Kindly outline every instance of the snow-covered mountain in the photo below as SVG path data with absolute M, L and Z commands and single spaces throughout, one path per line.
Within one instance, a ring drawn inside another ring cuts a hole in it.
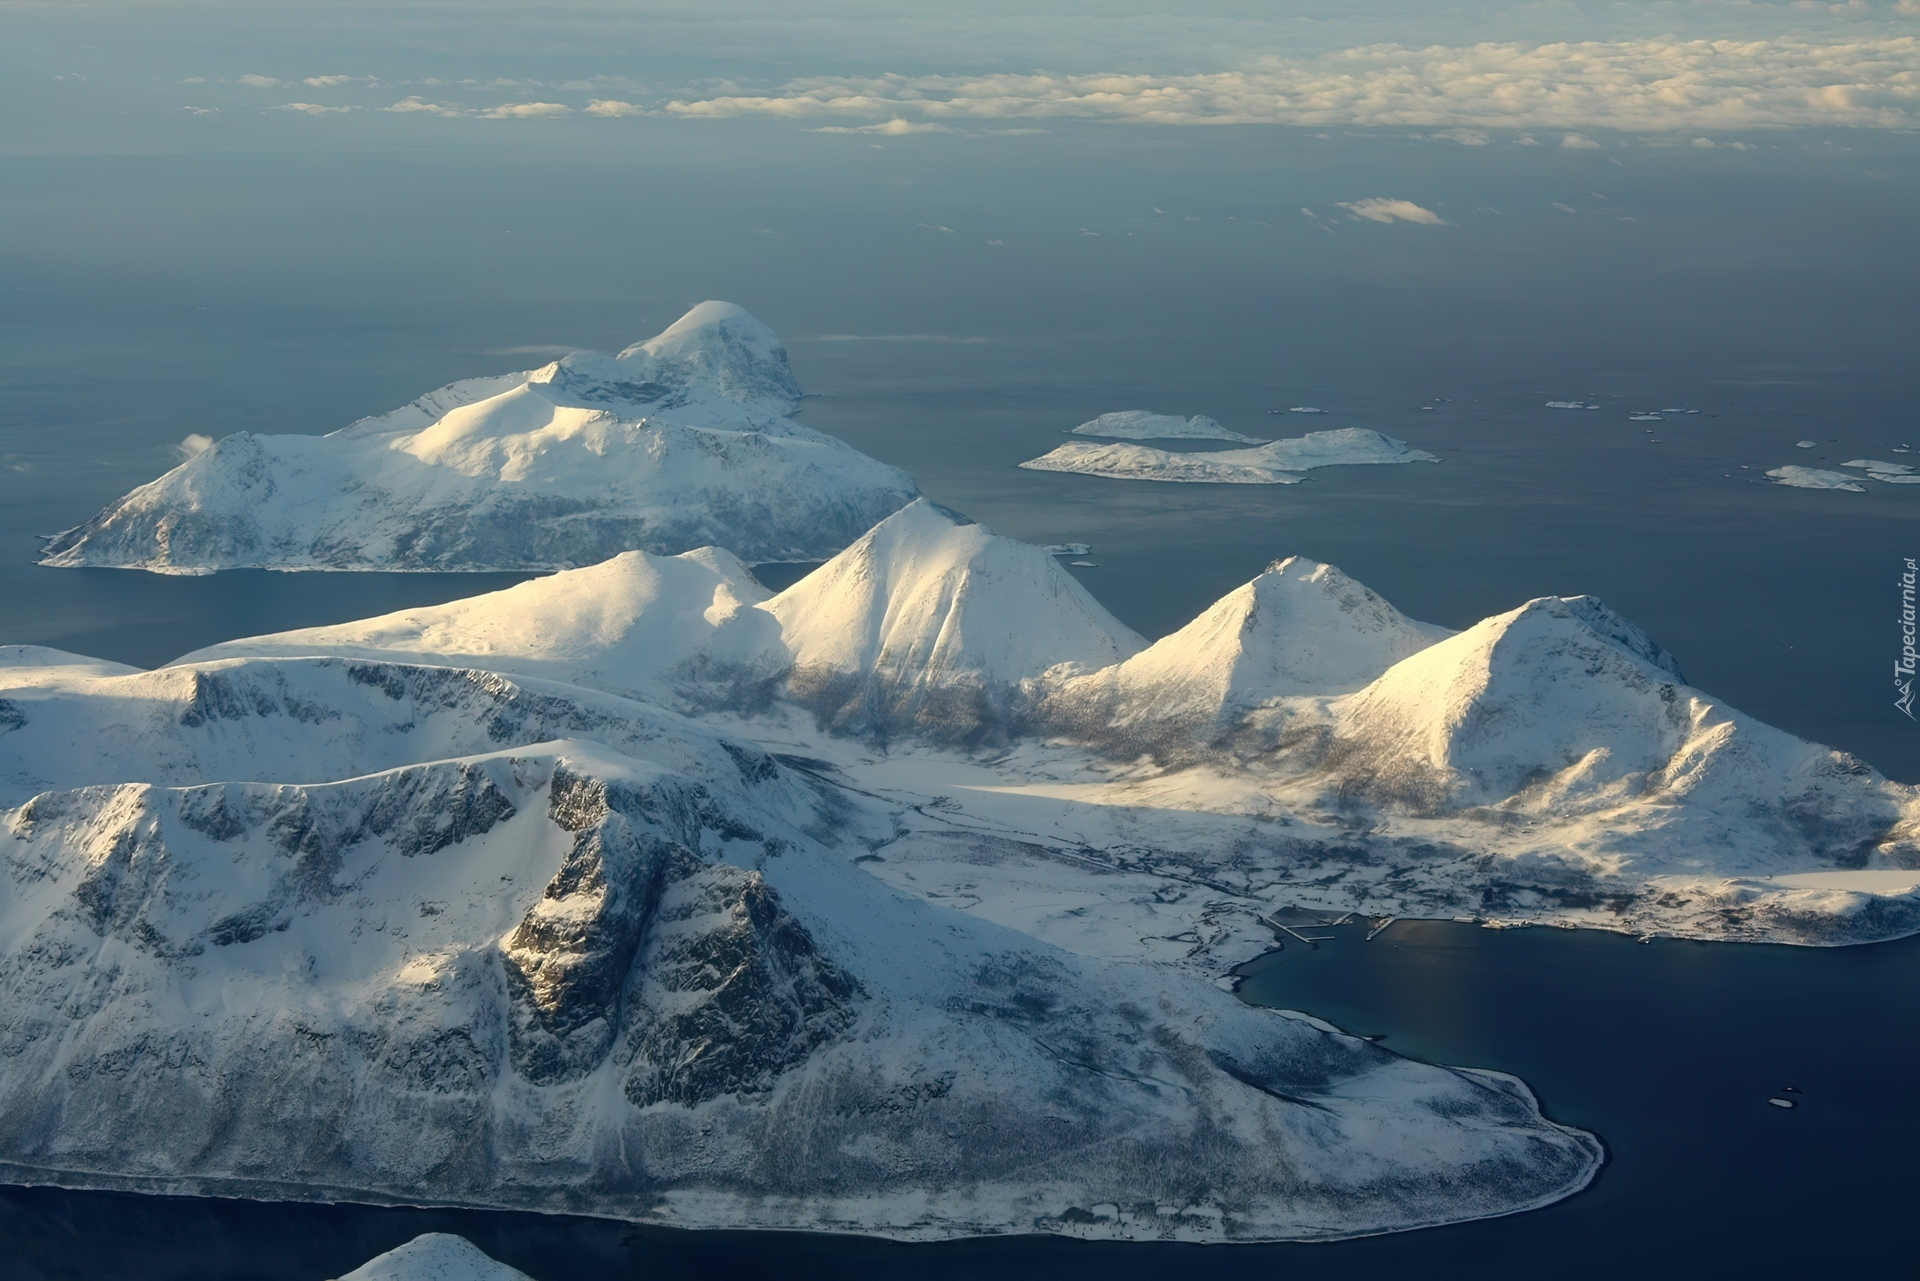
M 1191 972 L 1094 960 L 887 886 L 859 863 L 900 832 L 886 807 L 677 716 L 578 687 L 370 660 L 241 658 L 124 676 L 48 657 L 37 670 L 1 669 L 12 807 L 0 819 L 0 1154 L 10 1178 L 151 1191 L 567 1209 L 684 1226 L 817 1228 L 923 1238 L 1015 1230 L 1219 1240 L 1345 1235 L 1522 1210 L 1584 1186 L 1602 1157 L 1592 1137 L 1550 1123 L 1511 1077 L 1412 1062 L 1303 1018 L 1248 1008 Z
M 1046 551 L 1008 538 L 922 499 L 883 521 L 851 547 L 763 606 L 778 620 L 793 663 L 791 693 L 836 726 L 857 730 L 917 730 L 951 740 L 1004 729 L 1017 708 L 1021 684 L 1065 664 L 1084 669 L 1107 666 L 1141 649 L 1144 641 L 1114 618 Z
M 552 569 L 595 563 L 628 549 L 672 555 L 712 544 L 754 561 L 815 559 L 836 552 L 918 493 L 909 476 L 789 419 L 801 396 L 777 336 L 738 306 L 707 301 L 656 337 L 612 356 L 580 351 L 535 371 L 456 382 L 397 410 L 321 437 L 237 432 L 47 543 L 44 565 L 137 567 L 165 573 L 203 573 L 225 568 L 412 570 Z
M 1911 789 L 1892 789 L 1857 760 L 1758 723 L 1686 685 L 1677 663 L 1642 632 L 1591 597 L 1547 597 L 1487 620 L 1402 662 L 1365 689 L 1332 705 L 1335 769 L 1369 793 L 1437 813 L 1491 805 L 1567 819 L 1611 811 L 1648 811 L 1645 827 L 1681 828 L 1699 848 L 1743 842 L 1749 855 L 1804 850 L 1824 859 L 1860 863 L 1911 803 Z
M 1284 559 L 1152 647 L 1117 622 L 1047 555 L 921 499 L 886 518 L 806 579 L 770 598 L 727 553 L 634 554 L 448 606 L 230 644 L 149 673 L 25 646 L 0 651 L 0 1166 L 16 1178 L 152 1190 L 571 1209 L 676 1225 L 814 1228 L 921 1238 L 1031 1229 L 1093 1236 L 1263 1240 L 1376 1231 L 1526 1209 L 1582 1187 L 1601 1159 L 1595 1140 L 1547 1121 L 1517 1081 L 1411 1062 L 1308 1019 L 1245 1007 L 1213 982 L 1265 946 L 1276 906 L 1425 915 L 1485 914 L 1720 937 L 1862 942 L 1920 929 L 1920 891 L 1862 880 L 1920 864 L 1920 792 L 1717 704 L 1640 630 L 1591 598 L 1543 598 L 1457 634 L 1411 620 L 1328 565 Z
M 1185 627 L 1116 665 L 1051 683 L 1042 722 L 1089 739 L 1165 746 L 1168 735 L 1207 738 L 1238 723 L 1256 708 L 1282 698 L 1344 693 L 1363 687 L 1401 660 L 1452 634 L 1447 629 L 1407 619 L 1382 598 L 1332 567 L 1295 556 L 1274 563 L 1255 579 L 1227 594 Z
M 1843 755 L 1762 726 L 1686 683 L 1675 660 L 1634 626 L 1590 598 L 1546 598 L 1457 635 L 1411 620 L 1335 569 L 1300 558 L 1279 562 L 1174 634 L 1145 647 L 1046 556 L 921 500 L 779 596 L 760 600 L 744 572 L 707 553 L 666 560 L 636 556 L 432 610 L 218 647 L 194 657 L 270 654 L 469 663 L 514 676 L 521 700 L 559 680 L 700 714 L 727 711 L 735 732 L 811 758 L 831 757 L 865 785 L 884 785 L 864 756 L 832 746 L 845 733 L 904 762 L 930 745 L 1017 748 L 1002 772 L 955 791 L 959 761 L 911 766 L 912 786 L 978 813 L 984 831 L 1047 826 L 1074 849 L 1149 841 L 1199 863 L 1250 838 L 1219 827 L 1249 817 L 1315 824 L 1338 815 L 1328 841 L 1362 831 L 1369 858 L 1406 868 L 1440 857 L 1419 887 L 1403 879 L 1382 911 L 1458 915 L 1463 904 L 1507 902 L 1542 915 L 1606 925 L 1580 903 L 1630 904 L 1634 925 L 1710 936 L 1866 939 L 1920 927 L 1920 899 L 1891 901 L 1853 873 L 1920 865 L 1920 795 Z M 1832 874 L 1820 897 L 1786 882 L 1739 889 L 1740 903 L 1704 908 L 1720 880 Z M 113 737 L 105 722 L 97 732 L 22 748 L 21 761 L 61 760 Z M 981 788 L 1011 797 L 1039 787 L 1052 800 L 1044 820 Z M 1271 877 L 1306 859 L 1297 843 L 1259 856 Z M 318 660 L 276 668 L 274 682 L 295 685 L 294 672 L 332 670 Z M 1327 888 L 1310 893 L 1343 909 L 1369 901 Z M 817 728 L 802 732 L 780 709 L 798 704 Z M 575 718 L 552 721 L 541 737 L 577 735 Z M 113 764 L 87 778 L 136 777 Z M 448 755 L 483 745 L 447 739 Z M 182 679 L 159 672 L 130 683 Z
M 203 649 L 178 661 L 192 665 L 222 658 L 328 656 L 458 665 L 568 682 L 691 711 L 757 709 L 781 691 L 839 729 L 865 733 L 925 733 L 950 741 L 1001 735 L 1019 718 L 1026 685 L 1062 664 L 1079 671 L 1107 667 L 1145 644 L 1107 612 L 1044 550 L 1006 538 L 922 498 L 886 519 L 838 555 L 778 596 L 769 597 L 738 559 L 712 548 L 668 558 L 636 553 L 462 601 L 335 626 L 244 639 Z

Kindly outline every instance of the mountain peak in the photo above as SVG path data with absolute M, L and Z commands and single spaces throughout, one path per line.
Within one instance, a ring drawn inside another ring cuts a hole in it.
M 556 363 L 557 381 L 587 379 L 616 387 L 638 401 L 681 401 L 698 396 L 717 397 L 757 413 L 782 416 L 797 410 L 802 392 L 792 372 L 786 350 L 774 331 L 737 304 L 711 300 L 698 304 L 656 336 L 630 346 L 611 359 L 595 353 L 577 352 Z
M 921 498 L 885 519 L 845 551 L 764 606 L 777 617 L 795 662 L 794 691 L 836 723 L 876 729 L 903 722 L 962 737 L 1006 718 L 1017 685 L 1065 662 L 1105 667 L 1137 651 L 1143 643 L 1041 549 L 996 535 L 988 528 Z
M 1641 631 L 1593 597 L 1542 597 L 1489 619 L 1398 664 L 1367 688 L 1336 704 L 1340 733 L 1358 770 L 1407 793 L 1422 792 L 1430 802 L 1495 803 L 1535 781 L 1574 770 L 1588 788 L 1662 769 L 1695 733 L 1711 705 L 1687 690 L 1675 660 Z
M 1100 734 L 1155 726 L 1188 728 L 1231 723 L 1263 703 L 1282 697 L 1348 692 L 1363 687 L 1400 660 L 1452 634 L 1446 629 L 1408 619 L 1382 598 L 1333 567 L 1304 557 L 1289 557 L 1272 563 L 1260 575 L 1225 595 L 1192 622 L 1110 670 L 1066 681 L 1054 695 L 1053 714 L 1084 732 Z

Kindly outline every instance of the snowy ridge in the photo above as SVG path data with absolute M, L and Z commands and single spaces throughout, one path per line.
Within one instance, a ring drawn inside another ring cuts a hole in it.
M 757 609 L 770 596 L 738 558 L 718 548 L 705 548 L 671 557 L 629 551 L 600 564 L 529 581 L 506 590 L 350 623 L 254 637 L 209 647 L 175 660 L 184 665 L 225 658 L 324 655 L 481 668 L 509 675 L 543 677 L 671 706 L 692 707 L 746 700 L 789 667 L 775 618 Z
M 346 624 L 226 642 L 183 657 L 182 665 L 242 657 L 330 656 L 477 667 L 512 675 L 564 681 L 688 711 L 762 709 L 777 691 L 813 709 L 827 723 L 852 732 L 915 732 L 964 741 L 1004 733 L 1018 717 L 1023 686 L 1063 663 L 1082 669 L 1106 667 L 1143 646 L 1043 550 L 1002 536 L 921 498 L 883 521 L 846 550 L 778 596 L 770 598 L 737 559 L 711 548 L 668 558 L 636 553 L 462 601 Z
M 1288 484 L 1300 482 L 1298 473 L 1326 466 L 1437 462 L 1436 456 L 1369 429 L 1343 428 L 1268 443 L 1255 448 L 1202 453 L 1177 453 L 1137 445 L 1072 442 L 1018 466 L 1032 470 L 1070 472 L 1111 478 L 1189 483 Z
M 1200 416 L 1187 418 L 1138 410 L 1105 413 L 1070 430 L 1070 434 L 1133 440 L 1187 438 L 1198 439 L 1215 439 L 1258 445 L 1267 443 L 1266 439 L 1243 435 L 1229 430 L 1210 417 Z
M 164 573 L 204 573 L 231 567 L 356 570 L 554 569 L 596 563 L 627 549 L 672 555 L 712 544 L 752 560 L 814 559 L 835 552 L 918 493 L 909 476 L 790 420 L 801 394 L 773 332 L 737 306 L 709 301 L 658 336 L 612 357 L 582 351 L 529 373 L 463 380 L 397 410 L 324 437 L 237 432 L 46 544 L 44 565 L 136 567 Z

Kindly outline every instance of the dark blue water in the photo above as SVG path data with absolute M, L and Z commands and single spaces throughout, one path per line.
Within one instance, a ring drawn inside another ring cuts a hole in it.
M 521 1214 L 172 1199 L 37 1189 L 0 1189 L 0 1245 L 21 1281 L 108 1277 L 134 1281 L 318 1281 L 426 1231 L 455 1231 L 541 1281 L 627 1276 L 894 1278 L 1236 1277 L 1392 1267 L 1427 1278 L 1911 1275 L 1911 1154 L 1920 1147 L 1920 939 L 1841 951 L 1696 944 L 1544 929 L 1498 932 L 1453 924 L 1407 922 L 1366 943 L 1360 926 L 1313 930 L 1336 938 L 1310 951 L 1295 943 L 1251 965 L 1241 993 L 1254 1002 L 1309 1010 L 1418 1058 L 1516 1071 L 1532 1084 L 1550 1115 L 1602 1135 L 1609 1162 L 1592 1188 L 1545 1210 L 1484 1222 L 1322 1245 L 1204 1247 L 1076 1243 L 1036 1237 L 906 1246 L 854 1238 L 648 1229 L 601 1221 Z M 1787 1112 L 1766 1103 L 1790 1085 L 1802 1106 Z

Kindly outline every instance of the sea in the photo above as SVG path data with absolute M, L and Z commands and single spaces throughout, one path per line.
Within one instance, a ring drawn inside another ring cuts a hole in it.
M 229 572 L 195 578 L 37 566 L 39 543 L 175 464 L 190 436 L 329 431 L 461 377 L 532 367 L 576 346 L 617 351 L 709 297 L 741 303 L 782 334 L 808 398 L 801 419 L 913 474 L 929 496 L 1015 538 L 1093 547 L 1072 570 L 1123 622 L 1163 636 L 1276 558 L 1298 554 L 1335 564 L 1416 618 L 1459 628 L 1542 595 L 1596 594 L 1674 653 L 1692 684 L 1762 720 L 1853 754 L 1897 781 L 1920 784 L 1920 726 L 1896 705 L 1901 571 L 1920 554 L 1920 486 L 1871 481 L 1855 461 L 1920 466 L 1919 139 L 1895 133 L 1778 130 L 1697 146 L 1683 138 L 1613 136 L 1577 149 L 1498 134 L 1483 145 L 1395 130 L 1052 124 L 1044 131 L 835 135 L 780 121 L 641 121 L 615 132 L 366 117 L 299 146 L 257 124 L 143 123 L 137 145 L 0 152 L 0 642 L 48 645 L 148 667 L 230 637 L 340 621 L 492 590 L 523 576 Z M 1255 962 L 1242 995 L 1325 1018 L 1409 1055 L 1520 1075 L 1555 1119 L 1599 1133 L 1609 1158 L 1593 1188 L 1549 1209 L 1487 1222 L 1342 1243 L 1206 1248 L 1009 1239 L 915 1247 L 836 1237 L 678 1232 L 541 1216 L 0 1189 L 0 1255 L 19 1278 L 323 1278 L 427 1229 L 455 1230 L 542 1281 L 687 1270 L 730 1276 L 1205 1276 L 1402 1264 L 1429 1276 L 1906 1271 L 1913 1251 L 1901 1228 L 1920 1134 L 1920 942 L 1835 950 L 1704 944 L 1403 921 L 1369 942 L 1351 926 Z M 1371 427 L 1436 455 L 1439 463 L 1322 469 L 1298 486 L 1165 485 L 1019 470 L 1097 413 L 1128 409 L 1210 416 L 1248 436 Z M 1863 492 L 1784 488 L 1765 473 L 1787 464 L 1854 473 Z M 1430 220 L 1368 218 L 1369 200 L 1409 201 Z M 810 567 L 763 566 L 776 587 Z

